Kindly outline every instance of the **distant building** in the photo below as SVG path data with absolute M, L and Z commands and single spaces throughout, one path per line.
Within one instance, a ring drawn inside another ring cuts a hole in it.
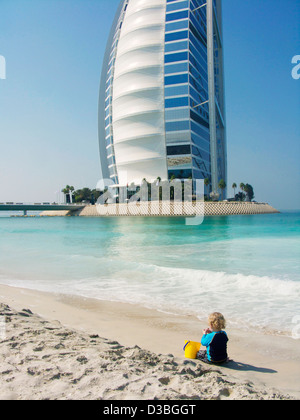
M 151 182 L 159 176 L 162 180 L 174 177 L 182 179 L 190 178 L 195 179 L 209 178 L 211 191 L 217 192 L 220 179 L 227 181 L 227 168 L 223 68 L 223 51 L 221 5 L 221 0 L 199 0 L 122 0 L 110 33 L 103 65 L 99 105 L 99 136 L 101 163 L 103 178 L 111 178 L 115 184 L 122 185 L 133 182 L 139 185 L 144 178 Z

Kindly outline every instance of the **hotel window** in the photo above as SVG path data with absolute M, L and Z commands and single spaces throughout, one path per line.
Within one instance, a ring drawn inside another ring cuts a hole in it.
M 179 40 L 184 39 L 188 39 L 188 31 L 179 31 L 181 32 L 177 32 L 167 33 L 165 36 L 165 42 L 170 42 Z
M 170 156 L 185 155 L 187 154 L 188 156 L 191 152 L 191 150 L 190 145 L 179 145 L 177 146 L 168 146 L 167 149 L 167 155 Z
M 183 95 L 187 96 L 189 93 L 189 88 L 187 84 L 185 85 L 173 86 L 169 86 L 165 87 L 165 97 L 167 98 L 177 96 L 183 96 Z
M 181 107 L 188 106 L 189 102 L 189 101 L 188 97 L 182 97 L 180 98 L 176 98 L 166 99 L 165 102 L 165 106 L 166 108 Z
M 176 121 L 174 122 L 166 122 L 165 126 L 167 131 L 177 131 L 188 130 L 190 126 L 190 122 L 188 121 Z
M 188 20 L 182 20 L 184 21 L 180 21 L 166 24 L 166 32 L 176 31 L 177 30 L 184 29 L 188 28 Z
M 165 119 L 166 121 L 185 120 L 189 119 L 190 115 L 190 111 L 189 107 L 184 108 L 182 107 L 177 107 L 173 108 L 166 108 L 165 113 Z
M 209 172 L 197 170 L 195 169 L 193 169 L 193 175 L 195 179 L 205 179 L 206 177 L 210 178 L 210 170 Z
M 202 125 L 208 126 L 207 122 L 203 117 L 199 115 L 195 112 L 191 110 L 191 116 L 192 120 L 193 120 L 199 124 Z M 205 112 L 204 115 L 205 113 L 205 117 L 207 116 Z
M 168 172 L 169 178 L 172 178 L 173 176 L 177 179 L 187 179 L 192 177 L 192 170 L 190 169 L 186 169 L 184 170 L 169 170 Z
M 198 126 L 197 128 L 197 132 L 195 131 L 195 127 L 192 126 L 192 131 L 193 131 L 191 135 L 192 137 L 192 142 L 193 142 L 198 146 L 205 150 L 209 151 L 210 149 L 210 136 L 208 132 L 205 132 L 204 128 L 202 126 L 202 128 Z
M 180 63 L 168 65 L 165 66 L 165 74 L 173 74 L 177 73 L 186 72 L 188 71 L 188 63 L 186 62 L 184 63 Z
M 166 22 L 168 22 L 188 18 L 189 13 L 187 9 L 186 11 L 182 11 L 173 13 L 170 13 L 166 15 Z
M 202 159 L 208 162 L 210 161 L 210 157 L 209 153 L 197 148 L 198 147 L 192 146 L 192 154 L 197 157 Z
M 189 2 L 186 0 L 184 1 L 183 1 L 175 3 L 167 4 L 167 12 L 175 11 L 176 10 L 185 9 L 189 7 Z
M 188 75 L 186 74 L 180 74 L 178 75 L 170 76 L 166 76 L 165 79 L 165 85 L 172 85 L 179 84 L 183 84 L 188 82 Z
M 186 61 L 188 58 L 188 52 L 179 52 L 181 53 L 169 54 L 165 55 L 165 63 L 177 62 L 182 61 Z
M 186 50 L 188 47 L 188 41 L 181 41 L 179 42 L 175 42 L 166 44 L 165 47 L 165 51 L 166 53 L 171 52 L 183 50 Z

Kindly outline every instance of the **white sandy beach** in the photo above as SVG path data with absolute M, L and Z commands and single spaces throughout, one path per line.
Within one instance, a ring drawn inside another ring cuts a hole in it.
M 227 329 L 229 337 L 229 355 L 232 361 L 224 366 L 213 366 L 184 358 L 183 346 L 186 339 L 199 341 L 206 323 L 192 317 L 180 317 L 132 305 L 50 294 L 0 285 L 0 318 L 2 327 L 0 334 L 0 399 L 52 399 L 158 400 L 199 399 L 298 399 L 300 395 L 300 341 L 287 337 Z

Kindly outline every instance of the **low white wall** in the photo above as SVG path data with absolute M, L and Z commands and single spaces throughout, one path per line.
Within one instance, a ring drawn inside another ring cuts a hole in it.
M 280 213 L 267 203 L 224 202 L 213 202 L 197 203 L 197 205 L 190 203 L 181 204 L 170 202 L 151 202 L 149 203 L 119 204 L 99 205 L 93 205 L 87 206 L 83 209 L 77 212 L 76 215 L 90 217 L 92 216 L 97 217 L 105 216 L 109 217 L 114 216 L 193 216 L 203 214 L 206 216 L 223 215 L 238 215 L 261 214 Z

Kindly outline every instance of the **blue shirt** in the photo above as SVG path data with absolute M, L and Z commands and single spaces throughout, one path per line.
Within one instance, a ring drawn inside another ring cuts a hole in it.
M 207 357 L 209 361 L 214 362 L 218 362 L 223 361 L 227 359 L 227 343 L 228 339 L 227 335 L 225 331 L 220 331 L 218 332 L 213 332 L 208 334 L 204 334 L 201 340 L 201 345 L 207 347 Z

